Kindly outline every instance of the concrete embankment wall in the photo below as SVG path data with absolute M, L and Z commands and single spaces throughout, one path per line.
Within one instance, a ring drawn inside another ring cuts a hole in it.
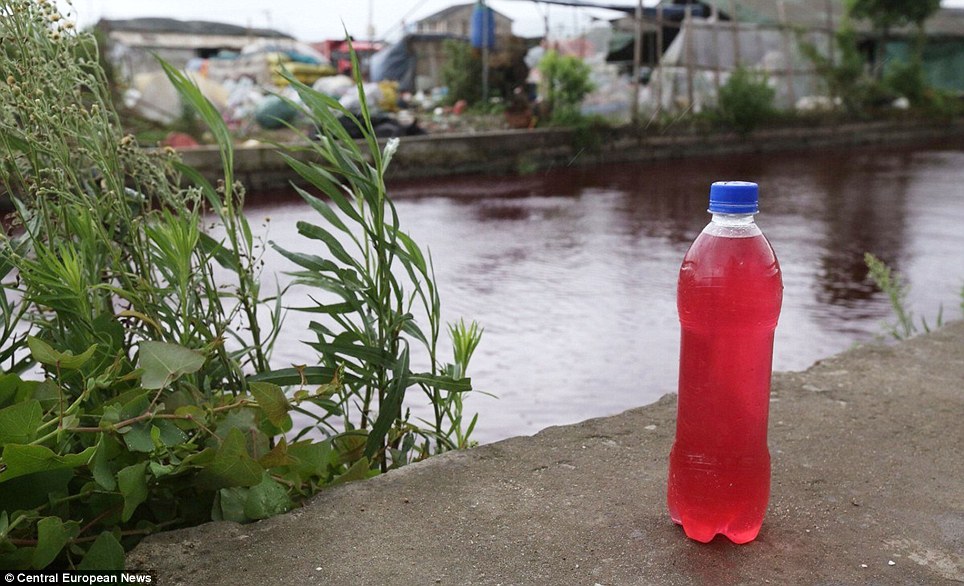
M 675 431 L 676 395 L 667 395 L 657 403 L 615 415 L 431 458 L 369 480 L 326 489 L 297 511 L 248 525 L 220 522 L 149 537 L 127 556 L 129 568 L 154 571 L 159 584 L 330 584 L 334 585 L 435 584 L 533 585 L 900 584 L 948 584 L 964 582 L 964 389 L 964 321 L 893 346 L 870 345 L 821 361 L 805 372 L 775 374 L 771 391 L 769 441 L 773 465 L 770 507 L 758 540 L 739 547 L 721 538 L 705 545 L 688 540 L 666 513 L 667 460 Z M 585 392 L 606 393 L 603 378 L 599 387 Z
M 481 173 L 496 174 L 527 173 L 556 166 L 589 165 L 605 162 L 649 161 L 697 156 L 754 152 L 771 152 L 845 146 L 859 146 L 914 142 L 964 136 L 964 120 L 953 123 L 928 123 L 910 121 L 858 123 L 821 127 L 762 129 L 745 138 L 733 133 L 701 133 L 686 131 L 671 131 L 664 133 L 634 128 L 607 129 L 594 136 L 567 129 L 546 129 L 403 137 L 388 176 L 394 179 Z M 284 188 L 297 177 L 270 145 L 237 147 L 235 155 L 235 175 L 251 191 L 263 191 Z M 198 169 L 213 182 L 221 177 L 217 148 L 206 146 L 182 151 L 184 162 Z M 296 158 L 309 161 L 313 156 L 310 152 L 295 153 Z

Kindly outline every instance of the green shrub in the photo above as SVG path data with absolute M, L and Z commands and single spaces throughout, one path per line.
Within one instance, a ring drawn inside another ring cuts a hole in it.
M 863 115 L 868 107 L 879 101 L 878 95 L 881 90 L 878 83 L 865 73 L 865 59 L 858 49 L 856 34 L 848 20 L 844 18 L 838 30 L 834 32 L 834 45 L 838 51 L 833 60 L 824 55 L 811 43 L 801 42 L 800 47 L 805 56 L 813 63 L 818 74 L 825 84 L 831 98 L 839 99 L 845 111 L 851 115 Z
M 590 80 L 590 67 L 580 59 L 574 56 L 562 55 L 555 51 L 548 51 L 539 62 L 539 69 L 542 75 L 545 92 L 544 99 L 551 117 L 571 117 L 578 112 L 581 103 L 587 94 L 593 90 L 593 85 Z
M 895 95 L 906 97 L 912 106 L 925 106 L 928 87 L 925 77 L 922 63 L 914 58 L 910 62 L 899 62 L 891 64 L 886 73 L 883 80 L 883 85 Z
M 747 134 L 768 121 L 774 113 L 774 105 L 775 91 L 768 84 L 765 76 L 754 73 L 744 68 L 737 68 L 719 90 L 718 111 L 721 121 L 742 134 Z
M 480 102 L 482 98 L 482 61 L 468 42 L 452 39 L 448 39 L 443 42 L 443 51 L 445 59 L 441 74 L 442 80 L 449 90 L 445 101 L 451 105 L 460 100 L 464 100 L 470 105 Z
M 362 478 L 442 450 L 467 446 L 474 422 L 462 421 L 462 393 L 471 389 L 465 368 L 482 332 L 473 324 L 450 328 L 456 352 L 452 366 L 437 359 L 440 302 L 428 258 L 401 230 L 383 183 L 390 153 L 380 154 L 365 105 L 361 122 L 372 165 L 328 110 L 312 109 L 325 141 L 314 146 L 335 158 L 309 168 L 324 193 L 348 187 L 333 204 L 306 196 L 324 221 L 302 232 L 327 246 L 330 257 L 289 254 L 310 265 L 301 279 L 327 291 L 348 291 L 344 306 L 306 308 L 318 314 L 320 365 L 273 372 L 270 360 L 284 314 L 281 294 L 262 291 L 261 249 L 243 213 L 244 190 L 233 180 L 233 140 L 217 111 L 185 76 L 163 63 L 170 79 L 210 129 L 220 150 L 224 179 L 214 187 L 172 154 L 147 155 L 131 136 L 122 136 L 94 43 L 62 18 L 48 1 L 0 0 L 0 72 L 0 185 L 15 207 L 10 230 L 0 235 L 0 365 L 0 568 L 121 569 L 125 551 L 150 532 L 218 519 L 249 522 L 283 512 L 326 485 Z M 410 421 L 403 402 L 405 388 L 422 388 L 432 398 L 436 418 L 422 426 Z M 332 229 L 346 229 L 365 244 L 361 256 L 352 256 L 328 240 Z M 431 363 L 422 371 L 408 367 L 408 340 L 423 342 L 431 348 Z M 303 101 L 345 110 L 300 85 Z M 412 318 L 414 302 L 424 305 L 430 319 L 426 331 Z M 315 424 L 293 430 L 291 412 L 312 414 Z M 201 228 L 213 222 L 225 235 L 216 240 Z M 350 411 L 367 399 L 363 413 Z M 406 291 L 403 276 L 417 283 Z M 352 269 L 363 258 L 365 271 Z

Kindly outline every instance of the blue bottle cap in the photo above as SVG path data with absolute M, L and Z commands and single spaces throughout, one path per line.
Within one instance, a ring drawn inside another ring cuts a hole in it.
M 709 208 L 710 213 L 735 214 L 750 214 L 759 212 L 758 197 L 759 189 L 757 183 L 741 181 L 722 181 L 712 183 L 710 191 Z

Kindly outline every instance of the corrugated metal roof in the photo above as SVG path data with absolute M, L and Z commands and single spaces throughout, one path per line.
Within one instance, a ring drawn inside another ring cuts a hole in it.
M 783 17 L 789 25 L 809 28 L 824 28 L 832 21 L 834 28 L 838 26 L 844 15 L 844 0 L 782 0 Z M 699 0 L 707 6 L 715 6 L 722 15 L 743 22 L 774 25 L 781 23 L 781 3 L 777 0 Z M 926 22 L 925 29 L 930 36 L 964 37 L 964 9 L 942 8 Z M 866 33 L 871 31 L 871 25 L 864 21 L 854 21 L 854 26 L 858 31 Z M 893 31 L 897 35 L 914 33 L 912 26 Z M 669 5 L 685 3 L 672 0 L 663 0 L 662 4 Z
M 291 35 L 270 29 L 251 28 L 224 23 L 204 21 L 184 21 L 168 18 L 158 18 L 149 17 L 117 20 L 102 19 L 97 26 L 106 30 L 148 33 L 171 33 L 197 35 L 249 36 L 294 39 Z

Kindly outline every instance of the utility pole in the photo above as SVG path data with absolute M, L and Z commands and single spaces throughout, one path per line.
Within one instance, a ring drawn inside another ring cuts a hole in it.
M 642 59 L 642 17 L 643 11 L 642 0 L 638 0 L 635 11 L 635 21 L 633 65 L 633 100 L 631 106 L 631 120 L 635 125 L 639 122 L 640 75 Z
M 369 0 L 368 7 L 368 12 L 367 35 L 369 41 L 374 42 L 375 38 L 375 28 L 373 22 L 373 0 Z
M 489 13 L 485 0 L 479 0 L 483 10 L 482 27 L 482 97 L 484 103 L 488 103 L 489 91 L 489 48 L 488 44 L 489 38 Z

